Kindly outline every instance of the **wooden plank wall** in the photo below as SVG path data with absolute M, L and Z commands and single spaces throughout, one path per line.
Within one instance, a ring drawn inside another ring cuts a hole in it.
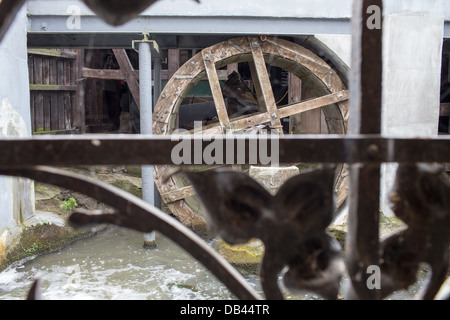
M 73 121 L 74 104 L 77 92 L 77 78 L 75 72 L 75 65 L 80 50 L 64 50 L 30 49 L 28 52 L 29 76 L 30 84 L 30 102 L 32 126 L 33 133 L 43 133 L 74 130 Z

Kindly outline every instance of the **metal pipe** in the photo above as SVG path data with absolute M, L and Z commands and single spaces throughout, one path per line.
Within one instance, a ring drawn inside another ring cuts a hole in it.
M 139 64 L 140 112 L 140 122 L 141 134 L 148 135 L 152 135 L 152 109 L 153 105 L 152 88 L 152 61 L 151 48 L 149 42 L 139 42 Z M 143 200 L 154 207 L 155 201 L 155 192 L 153 174 L 153 166 L 142 166 L 142 192 Z M 152 248 L 156 247 L 155 232 L 144 234 L 144 247 L 148 248 Z
M 161 94 L 162 88 L 162 62 L 160 58 L 159 57 L 154 59 L 153 64 L 154 62 L 154 95 L 153 93 L 154 99 L 154 103 L 153 107 L 155 106 Z M 158 190 L 155 185 L 154 191 L 155 207 L 161 209 L 161 196 Z

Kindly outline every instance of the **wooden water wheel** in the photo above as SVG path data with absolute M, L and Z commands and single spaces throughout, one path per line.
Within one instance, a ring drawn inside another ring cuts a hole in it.
M 343 134 L 347 133 L 348 107 L 348 92 L 339 76 L 326 62 L 310 51 L 297 44 L 279 38 L 263 37 L 242 37 L 225 41 L 204 49 L 189 60 L 175 73 L 165 86 L 155 107 L 153 118 L 153 134 L 169 134 L 177 128 L 177 118 L 180 106 L 191 90 L 204 78 L 208 79 L 217 116 L 214 122 L 202 127 L 203 132 L 220 134 L 227 130 L 235 131 L 249 128 L 262 124 L 267 124 L 273 127 L 282 128 L 281 119 L 294 116 L 306 111 L 322 108 L 329 134 Z M 204 230 L 203 214 L 192 186 L 180 175 L 176 175 L 165 181 L 167 174 L 173 169 L 169 166 L 155 166 L 155 183 L 161 195 L 162 200 L 166 203 L 173 214 L 184 224 L 197 231 Z M 218 75 L 218 70 L 235 63 L 247 63 L 251 74 L 256 102 L 259 110 L 250 114 L 233 117 L 227 108 Z M 286 105 L 277 106 L 268 73 L 267 65 L 284 69 L 314 87 L 315 97 L 310 99 Z M 335 185 L 338 206 L 342 204 L 347 194 L 347 170 L 341 166 Z M 206 170 L 211 167 L 196 167 L 195 170 Z

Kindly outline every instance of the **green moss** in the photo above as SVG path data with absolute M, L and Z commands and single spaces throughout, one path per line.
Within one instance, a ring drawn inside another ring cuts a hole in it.
M 31 256 L 39 255 L 57 250 L 79 239 L 85 237 L 89 234 L 85 232 L 75 232 L 64 227 L 55 225 L 48 223 L 43 224 L 37 224 L 36 226 L 24 228 L 19 241 L 17 245 L 14 246 L 12 250 L 7 253 L 6 257 L 0 265 L 0 271 L 5 269 L 5 268 L 13 263 Z
M 338 241 L 342 248 L 345 248 L 346 234 L 346 232 L 341 230 L 332 228 L 328 228 L 327 231 Z
M 124 168 L 124 172 L 129 175 L 134 177 L 141 178 L 142 174 L 141 166 L 127 166 Z
M 140 198 L 142 198 L 142 189 L 131 183 L 126 181 L 116 181 L 112 183 L 112 185 L 130 193 Z
M 264 247 L 261 241 L 253 240 L 246 244 L 230 245 L 221 240 L 219 240 L 217 244 L 217 248 L 220 255 L 224 257 L 228 262 L 234 266 L 239 270 L 244 273 L 257 273 L 264 254 Z
M 184 284 L 170 283 L 168 285 L 169 290 L 170 289 L 175 286 L 176 287 L 182 289 L 186 289 L 190 290 L 194 292 L 198 292 L 198 290 L 195 286 L 191 285 Z

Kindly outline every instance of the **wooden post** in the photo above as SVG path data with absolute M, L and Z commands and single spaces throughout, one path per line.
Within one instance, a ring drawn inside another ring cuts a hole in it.
M 289 88 L 288 86 L 289 93 L 288 98 L 289 104 L 294 103 L 301 102 L 302 98 L 302 80 L 293 74 L 289 72 Z M 301 115 L 294 115 L 290 117 L 290 122 L 289 133 L 294 134 L 301 134 Z
M 80 133 L 84 133 L 86 121 L 85 120 L 85 102 L 84 98 L 85 94 L 85 85 L 84 80 L 81 75 L 84 64 L 84 50 L 80 49 L 75 50 L 77 54 L 77 58 L 74 64 L 73 80 L 77 88 L 73 101 L 72 112 L 72 116 L 73 120 L 72 127 L 76 127 L 80 129 Z
M 133 68 L 126 52 L 124 49 L 113 49 L 116 58 L 120 68 L 126 81 L 132 95 L 139 109 L 140 109 L 140 105 L 139 84 L 137 77 L 135 75 Z
M 168 79 L 170 79 L 176 72 L 179 68 L 180 66 L 180 62 L 179 49 L 168 49 Z

